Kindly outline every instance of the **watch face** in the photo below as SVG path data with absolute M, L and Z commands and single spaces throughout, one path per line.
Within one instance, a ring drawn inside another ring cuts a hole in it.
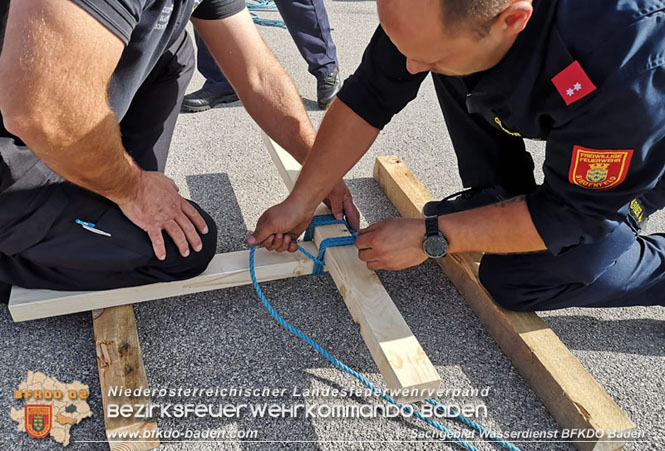
M 425 239 L 423 243 L 423 251 L 431 258 L 439 258 L 445 256 L 447 252 L 448 247 L 448 243 L 446 239 L 441 235 L 437 236 L 430 236 Z

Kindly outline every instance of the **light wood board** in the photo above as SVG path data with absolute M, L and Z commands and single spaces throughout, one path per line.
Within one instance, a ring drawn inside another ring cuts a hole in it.
M 612 441 L 607 438 L 611 431 L 623 433 L 633 430 L 635 425 L 549 327 L 534 313 L 523 313 L 508 311 L 498 306 L 481 284 L 478 278 L 479 254 L 454 254 L 437 261 L 488 330 L 562 428 L 595 430 L 604 434 L 603 438 L 574 444 L 581 450 L 620 450 L 624 444 L 621 440 Z M 422 206 L 433 198 L 426 189 L 396 156 L 381 156 L 376 159 L 374 178 L 403 217 L 420 218 Z
M 9 310 L 14 322 L 31 320 L 153 300 L 202 292 L 231 287 L 251 284 L 248 266 L 249 250 L 215 255 L 207 269 L 199 276 L 186 280 L 151 284 L 143 286 L 91 292 L 64 292 L 48 290 L 32 290 L 16 287 L 12 288 L 9 304 Z M 312 261 L 300 253 L 296 254 L 268 252 L 264 249 L 257 249 L 255 256 L 255 266 L 257 279 L 261 282 L 311 274 L 313 269 Z M 304 243 L 309 252 L 316 254 L 318 250 L 313 243 Z
M 360 326 L 360 332 L 389 389 L 395 393 L 400 393 L 395 397 L 404 402 L 424 399 L 440 386 L 440 377 L 375 273 L 367 268 L 366 264 L 359 259 L 357 249 L 353 246 L 328 248 L 325 257 L 325 263 L 353 318 Z M 300 170 L 300 165 L 283 149 L 264 134 L 263 135 L 269 152 L 288 188 L 292 190 Z M 344 225 L 330 225 L 315 228 L 314 241 L 318 246 L 324 238 L 350 235 Z M 316 214 L 330 214 L 329 209 L 321 204 Z

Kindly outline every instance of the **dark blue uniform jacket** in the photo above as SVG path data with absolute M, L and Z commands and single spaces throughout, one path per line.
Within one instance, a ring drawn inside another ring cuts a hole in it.
M 534 15 L 509 52 L 497 66 L 473 76 L 474 82 L 468 93 L 466 105 L 469 113 L 478 113 L 494 126 L 512 135 L 547 141 L 543 183 L 536 192 L 527 195 L 527 202 L 534 224 L 550 251 L 557 254 L 567 247 L 599 240 L 617 227 L 631 211 L 639 217 L 665 207 L 665 182 L 661 183 L 665 165 L 665 0 L 535 0 Z M 338 97 L 372 126 L 381 129 L 414 97 L 427 74 L 410 75 L 406 70 L 405 59 L 379 26 L 373 37 L 356 72 L 346 82 Z

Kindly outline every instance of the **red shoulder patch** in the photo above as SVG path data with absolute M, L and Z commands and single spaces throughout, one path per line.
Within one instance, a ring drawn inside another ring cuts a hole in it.
M 589 149 L 575 145 L 573 151 L 569 175 L 569 182 L 586 189 L 605 190 L 613 188 L 622 183 L 626 177 L 634 150 L 630 149 L 624 150 L 601 150 Z
M 583 98 L 597 89 L 578 62 L 575 61 L 551 79 L 557 90 L 567 106 Z

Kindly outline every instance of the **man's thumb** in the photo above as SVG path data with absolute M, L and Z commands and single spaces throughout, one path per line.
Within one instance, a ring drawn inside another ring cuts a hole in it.
M 251 246 L 258 245 L 268 238 L 272 233 L 267 232 L 266 228 L 258 224 L 256 230 L 246 239 L 246 243 Z
M 330 207 L 332 214 L 336 219 L 340 220 L 344 219 L 344 214 L 343 203 L 341 199 L 336 197 L 334 197 L 330 199 Z

